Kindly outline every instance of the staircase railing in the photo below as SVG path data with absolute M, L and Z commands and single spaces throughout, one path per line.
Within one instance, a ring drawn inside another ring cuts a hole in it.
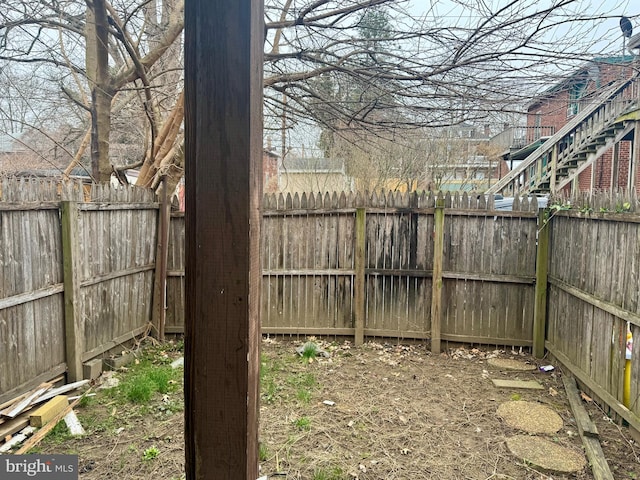
M 513 127 L 509 127 L 489 140 L 491 144 L 504 148 L 518 149 L 526 146 L 544 137 L 551 137 L 555 132 L 555 128 L 552 126 L 517 126 Z
M 543 182 L 555 183 L 556 171 L 559 165 L 566 165 L 568 159 L 592 140 L 595 135 L 610 125 L 633 104 L 637 103 L 640 93 L 640 78 L 637 74 L 628 80 L 612 85 L 592 101 L 568 123 L 541 145 L 508 174 L 488 189 L 486 193 L 499 193 L 509 187 L 509 193 L 526 193 L 537 187 Z

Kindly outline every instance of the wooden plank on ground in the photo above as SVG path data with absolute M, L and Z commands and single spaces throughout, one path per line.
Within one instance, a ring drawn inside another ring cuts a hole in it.
M 534 380 L 530 381 L 516 380 L 509 380 L 491 379 L 495 387 L 502 388 L 509 388 L 528 389 L 541 390 L 545 388 L 541 384 Z
M 595 480 L 615 480 L 611 472 L 601 447 L 600 440 L 597 438 L 587 436 L 583 436 L 582 439 L 586 454 Z
M 31 404 L 36 404 L 41 403 L 54 397 L 77 389 L 81 387 L 90 383 L 90 380 L 82 380 L 57 387 L 47 392 L 43 395 L 35 399 Z
M 630 410 L 598 384 L 583 371 L 572 362 L 559 348 L 548 342 L 547 341 L 546 347 L 564 366 L 568 368 L 579 381 L 592 391 L 605 403 L 628 422 L 635 430 L 640 430 L 640 418 L 634 412 Z
M 52 419 L 42 428 L 26 442 L 24 444 L 19 450 L 14 453 L 17 455 L 26 453 L 43 439 L 68 413 L 72 411 L 82 398 L 82 396 L 69 405 Z
M 591 420 L 581 401 L 574 377 L 569 374 L 562 376 L 563 381 L 568 400 L 572 410 L 585 450 L 595 480 L 612 480 L 614 479 L 602 450 L 596 426 Z
M 59 413 L 69 405 L 68 397 L 64 395 L 58 395 L 53 398 L 29 415 L 30 422 L 31 426 L 38 427 L 38 428 L 42 427 L 54 418 Z
M 22 400 L 30 393 L 26 392 L 22 394 L 5 402 L 0 404 L 0 410 L 3 410 L 12 405 L 13 405 Z
M 13 405 L 0 412 L 0 415 L 11 418 L 14 418 L 30 406 L 32 401 L 40 396 L 48 390 L 52 386 L 48 382 L 40 385 L 37 389 L 31 392 L 31 393 L 16 404 Z
M 25 417 L 20 417 L 4 422 L 0 427 L 0 441 L 4 439 L 8 436 L 12 435 L 29 425 L 29 420 Z
M 573 413 L 580 435 L 584 435 L 594 437 L 598 437 L 599 434 L 596 426 L 591 420 L 586 410 L 582 404 L 575 380 L 573 376 L 565 373 L 562 378 L 569 403 Z
M 85 431 L 80 422 L 74 410 L 72 410 L 63 418 L 68 428 L 71 435 L 76 436 L 85 435 Z

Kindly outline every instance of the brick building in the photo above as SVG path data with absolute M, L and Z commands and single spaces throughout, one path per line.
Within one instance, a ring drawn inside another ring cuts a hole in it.
M 585 106 L 595 99 L 600 91 L 617 81 L 631 78 L 636 72 L 634 68 L 633 57 L 610 57 L 606 58 L 597 58 L 577 71 L 570 77 L 557 84 L 537 98 L 529 106 L 527 114 L 527 128 L 534 130 L 542 126 L 548 126 L 557 132 L 579 114 Z M 583 191 L 608 190 L 618 188 L 630 188 L 634 186 L 640 193 L 640 168 L 632 169 L 631 155 L 632 153 L 633 131 L 624 139 L 616 143 L 596 161 L 581 172 L 573 185 L 564 188 Z M 629 173 L 634 174 L 635 178 L 630 178 Z
M 526 119 L 526 127 L 517 127 L 497 136 L 495 140 L 505 148 L 504 159 L 511 165 L 511 172 L 490 189 L 490 193 L 552 193 L 576 191 L 604 191 L 616 189 L 634 189 L 640 193 L 640 171 L 639 164 L 640 142 L 636 133 L 640 124 L 640 81 L 638 56 L 595 58 L 544 92 L 529 104 Z M 515 138 L 525 141 L 515 146 Z M 514 134 L 517 129 L 523 130 L 518 135 Z

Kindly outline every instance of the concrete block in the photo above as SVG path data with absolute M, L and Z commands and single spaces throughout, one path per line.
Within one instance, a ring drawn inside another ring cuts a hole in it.
M 97 379 L 103 371 L 103 364 L 102 359 L 94 359 L 87 362 L 83 363 L 83 378 L 91 380 Z
M 124 355 L 120 355 L 115 357 L 103 359 L 104 369 L 109 370 L 116 370 L 120 368 L 125 366 L 133 361 L 134 357 L 133 353 L 125 353 Z

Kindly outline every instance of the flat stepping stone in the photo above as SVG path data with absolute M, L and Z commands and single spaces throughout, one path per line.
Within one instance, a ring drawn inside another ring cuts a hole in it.
M 526 389 L 543 390 L 544 388 L 541 384 L 534 380 L 530 381 L 511 380 L 491 379 L 495 387 L 502 388 L 513 388 Z
M 536 366 L 532 365 L 520 360 L 515 359 L 503 358 L 491 358 L 486 362 L 491 366 L 500 370 L 521 371 L 531 371 L 536 370 Z
M 552 434 L 558 432 L 563 426 L 563 420 L 557 413 L 548 407 L 535 402 L 519 401 L 510 401 L 500 405 L 497 411 L 497 415 L 503 419 L 507 425 L 529 433 L 538 434 Z
M 575 451 L 552 442 L 538 437 L 525 435 L 517 435 L 506 440 L 507 447 L 512 454 L 541 469 L 559 473 L 573 473 L 582 471 L 586 465 L 584 455 L 580 454 Z

